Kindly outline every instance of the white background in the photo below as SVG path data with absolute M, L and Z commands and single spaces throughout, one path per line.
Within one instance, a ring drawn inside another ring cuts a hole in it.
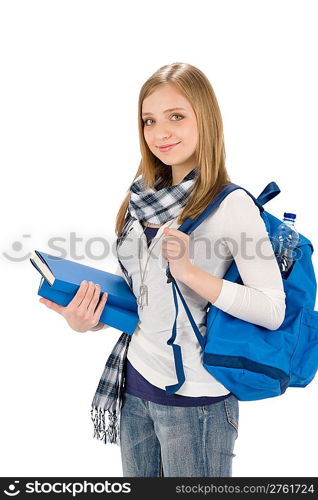
M 317 220 L 317 51 L 316 1 L 195 1 L 180 0 L 155 2 L 137 1 L 16 1 L 1 1 L 0 16 L 1 193 L 1 387 L 1 476 L 122 476 L 119 447 L 93 439 L 90 405 L 107 358 L 120 332 L 114 329 L 83 334 L 72 331 L 62 317 L 38 302 L 39 277 L 28 258 L 34 249 L 63 256 L 49 245 L 50 238 L 62 238 L 58 245 L 65 257 L 112 272 L 117 267 L 114 251 L 102 256 L 104 246 L 89 241 L 97 236 L 115 243 L 114 225 L 118 208 L 137 170 L 140 159 L 137 124 L 137 103 L 139 90 L 146 79 L 161 66 L 175 62 L 187 62 L 200 68 L 212 82 L 223 116 L 228 170 L 232 180 L 257 196 L 269 182 L 276 181 L 282 192 L 266 205 L 266 209 L 281 219 L 285 210 L 297 213 L 296 228 L 318 248 Z M 305 389 L 291 388 L 280 397 L 240 403 L 239 435 L 234 452 L 233 476 L 317 476 L 317 376 Z M 71 233 L 78 238 L 75 255 L 70 252 Z M 317 271 L 317 255 L 314 251 L 313 262 Z

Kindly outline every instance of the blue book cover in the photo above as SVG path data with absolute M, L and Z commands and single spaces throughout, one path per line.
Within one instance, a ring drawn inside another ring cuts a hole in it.
M 66 259 L 35 250 L 30 260 L 32 264 L 41 275 L 40 285 L 37 294 L 58 304 L 66 307 L 74 297 L 79 287 L 82 280 L 91 281 L 101 286 L 101 290 L 100 297 L 106 291 L 108 295 L 106 303 L 99 321 L 131 335 L 133 334 L 139 321 L 136 297 L 125 280 L 120 276 Z

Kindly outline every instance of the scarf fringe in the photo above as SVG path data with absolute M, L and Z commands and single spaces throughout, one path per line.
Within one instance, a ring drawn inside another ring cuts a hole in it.
M 115 411 L 107 410 L 100 408 L 92 407 L 91 412 L 91 418 L 93 422 L 94 428 L 94 433 L 93 438 L 103 440 L 104 444 L 110 443 L 118 445 L 120 444 L 119 419 Z M 106 410 L 108 414 L 108 426 L 106 430 L 105 422 Z

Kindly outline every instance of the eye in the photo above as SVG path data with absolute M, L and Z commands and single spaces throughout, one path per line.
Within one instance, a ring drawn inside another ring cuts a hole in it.
M 152 119 L 147 119 L 143 121 L 144 125 L 147 125 L 147 121 Z
M 175 114 L 171 116 L 178 116 L 182 118 L 184 117 L 181 115 Z M 178 119 L 177 121 L 179 121 Z
M 147 122 L 150 120 L 151 120 L 153 119 L 148 119 L 150 118 L 143 120 L 144 125 L 147 126 L 148 126 Z M 180 117 L 181 119 L 185 118 L 183 116 L 178 114 L 175 114 L 171 116 L 171 118 L 175 116 Z M 181 121 L 179 120 L 172 120 L 175 121 Z

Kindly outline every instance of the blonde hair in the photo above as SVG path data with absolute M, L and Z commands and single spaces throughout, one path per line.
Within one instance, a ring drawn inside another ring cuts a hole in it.
M 180 214 L 177 222 L 179 226 L 189 217 L 194 218 L 198 217 L 208 204 L 212 202 L 223 186 L 231 183 L 225 165 L 225 152 L 222 117 L 212 85 L 202 71 L 188 63 L 173 63 L 159 68 L 143 85 L 139 93 L 138 110 L 138 123 L 141 159 L 138 169 L 132 182 L 141 174 L 146 187 L 154 187 L 157 174 L 162 177 L 162 181 L 155 189 L 161 189 L 172 184 L 172 170 L 151 152 L 144 138 L 143 130 L 144 126 L 142 118 L 142 101 L 153 92 L 157 86 L 164 84 L 173 84 L 186 97 L 192 106 L 196 116 L 198 128 L 198 144 L 195 152 L 199 173 L 187 202 Z M 118 238 L 121 233 L 125 223 L 126 214 L 130 198 L 129 190 L 122 203 L 117 214 L 115 231 Z

